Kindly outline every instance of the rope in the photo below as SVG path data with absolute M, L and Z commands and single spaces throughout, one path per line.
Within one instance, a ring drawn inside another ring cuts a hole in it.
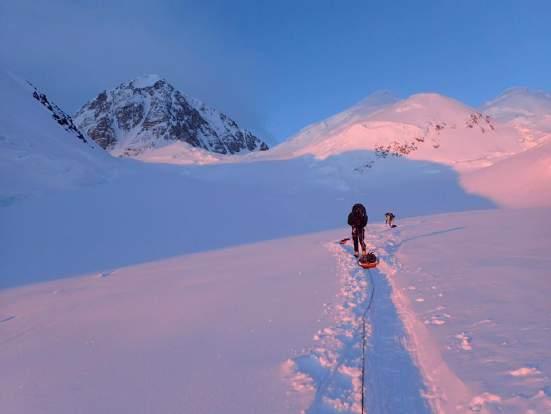
M 365 353 L 367 341 L 366 324 L 366 317 L 372 305 L 375 292 L 375 285 L 371 270 L 368 267 L 367 271 L 370 281 L 371 290 L 367 306 L 362 315 L 362 356 L 361 360 L 362 364 L 361 377 L 361 413 L 365 414 Z M 318 405 L 323 394 L 329 384 L 329 380 L 333 377 L 337 370 L 343 362 L 341 355 L 337 360 L 335 365 L 330 372 L 322 381 L 316 393 L 314 400 L 314 405 Z M 342 244 L 347 241 L 343 239 L 338 243 Z
M 366 328 L 366 318 L 369 311 L 372 305 L 375 292 L 375 286 L 373 277 L 370 269 L 367 269 L 371 287 L 372 287 L 368 304 L 362 315 L 362 356 L 361 363 L 362 361 L 361 378 L 361 413 L 364 414 L 365 412 L 365 353 L 367 341 Z

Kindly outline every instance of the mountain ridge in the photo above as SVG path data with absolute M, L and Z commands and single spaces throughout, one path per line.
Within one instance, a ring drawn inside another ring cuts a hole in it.
M 236 122 L 223 113 L 209 107 L 200 101 L 184 94 L 159 75 L 145 75 L 120 84 L 114 88 L 100 92 L 95 98 L 83 105 L 74 117 L 77 126 L 88 136 L 114 155 L 125 156 L 136 156 L 150 149 L 158 148 L 176 141 L 183 141 L 195 147 L 219 154 L 232 154 L 256 151 L 264 151 L 268 149 L 267 144 L 247 130 L 239 127 Z

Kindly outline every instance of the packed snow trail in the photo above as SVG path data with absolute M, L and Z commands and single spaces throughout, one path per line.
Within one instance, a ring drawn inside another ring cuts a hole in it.
M 392 301 L 390 285 L 383 274 L 376 269 L 366 270 L 360 268 L 349 247 L 342 247 L 332 244 L 327 245 L 337 259 L 337 272 L 341 285 L 336 304 L 333 309 L 334 326 L 320 330 L 315 337 L 316 347 L 288 362 L 296 371 L 291 383 L 296 391 L 308 391 L 315 394 L 311 403 L 306 413 L 359 413 L 363 412 L 374 413 L 431 413 L 430 408 L 423 396 L 426 392 L 421 376 L 406 345 L 406 333 Z M 367 344 L 364 362 L 364 325 Z M 365 389 L 362 391 L 362 375 L 365 371 Z M 383 250 L 379 248 L 377 253 L 384 254 Z M 373 249 L 373 244 L 367 247 Z
M 372 309 L 368 315 L 372 330 L 366 361 L 366 387 L 365 391 L 367 412 L 372 413 L 431 413 L 426 401 L 423 397 L 426 387 L 407 347 L 406 333 L 401 320 L 391 298 L 391 287 L 385 276 L 378 271 L 372 271 L 376 292 Z

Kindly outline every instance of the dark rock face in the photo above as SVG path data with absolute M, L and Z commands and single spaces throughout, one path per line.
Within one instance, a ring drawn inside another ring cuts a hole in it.
M 85 104 L 75 116 L 75 122 L 83 132 L 105 149 L 124 154 L 138 154 L 148 149 L 159 147 L 174 141 L 182 141 L 205 150 L 222 154 L 233 154 L 243 152 L 268 150 L 268 146 L 249 131 L 240 128 L 237 123 L 222 113 L 207 107 L 197 100 L 185 96 L 163 79 L 150 75 L 118 86 L 114 89 L 100 93 L 95 99 Z
M 33 93 L 33 97 L 51 112 L 53 119 L 63 128 L 67 131 L 73 134 L 73 135 L 84 143 L 88 143 L 85 137 L 82 133 L 77 127 L 74 123 L 72 118 L 58 107 L 55 103 L 51 102 L 44 93 L 42 93 L 33 85 L 29 83 L 30 86 L 34 89 Z

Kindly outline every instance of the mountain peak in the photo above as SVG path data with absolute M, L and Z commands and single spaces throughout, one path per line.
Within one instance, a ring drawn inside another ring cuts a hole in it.
M 400 99 L 389 90 L 377 90 L 366 97 L 356 105 L 375 104 L 387 104 L 394 103 Z
M 428 105 L 438 104 L 443 103 L 465 106 L 465 105 L 453 98 L 434 92 L 424 92 L 422 93 L 413 94 L 403 101 L 406 102 L 406 101 L 411 102 L 415 102 L 422 103 Z
M 551 93 L 541 90 L 535 90 L 524 87 L 514 87 L 506 90 L 500 95 L 482 105 L 482 110 L 497 119 L 504 121 L 509 121 L 517 118 L 536 117 L 546 116 L 551 114 Z
M 359 115 L 366 116 L 375 111 L 386 106 L 392 105 L 399 101 L 399 98 L 390 91 L 386 90 L 379 90 L 372 93 L 363 99 L 355 105 L 344 112 L 355 113 Z
M 429 121 L 448 121 L 457 123 L 469 117 L 475 110 L 452 98 L 436 93 L 419 93 L 410 96 L 406 99 L 400 101 L 374 114 L 370 118 L 371 120 L 405 122 L 417 125 L 422 125 Z
M 129 83 L 134 87 L 140 89 L 141 89 L 154 86 L 157 82 L 162 81 L 166 82 L 162 77 L 156 74 L 146 74 L 137 77 Z
M 269 149 L 266 144 L 250 132 L 239 127 L 236 122 L 221 112 L 208 107 L 198 100 L 186 96 L 158 75 L 143 75 L 120 85 L 113 89 L 100 93 L 96 98 L 84 105 L 76 115 L 75 120 L 80 129 L 101 146 L 115 155 L 137 156 L 145 151 L 165 146 L 179 140 L 204 150 L 221 154 L 230 154 Z
M 515 86 L 517 87 L 512 87 L 505 90 L 500 96 L 522 95 L 539 96 L 543 96 L 551 99 L 551 94 L 543 90 L 537 89 L 531 89 L 527 87 L 519 86 Z

